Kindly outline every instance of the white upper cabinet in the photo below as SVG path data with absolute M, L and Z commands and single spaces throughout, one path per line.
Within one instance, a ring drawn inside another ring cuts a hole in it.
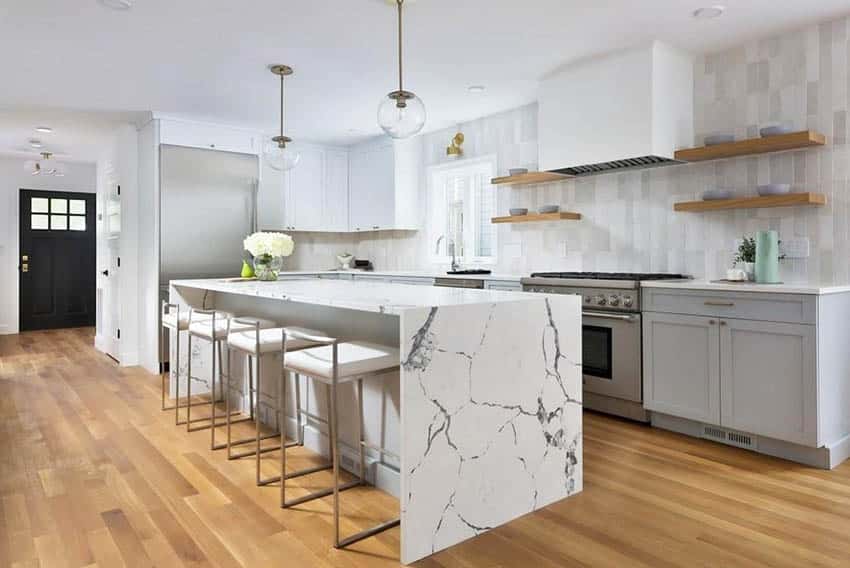
M 160 144 L 207 149 L 230 152 L 249 154 L 258 154 L 262 151 L 259 136 L 254 132 L 225 126 L 168 119 L 160 119 Z
M 325 154 L 324 185 L 324 214 L 323 225 L 327 231 L 340 232 L 345 232 L 349 230 L 348 221 L 349 202 L 348 179 L 349 175 L 348 168 L 348 152 L 343 149 L 328 149 Z
M 349 154 L 349 231 L 361 231 L 403 229 L 415 230 L 417 226 L 418 209 L 419 166 L 421 155 L 421 139 L 414 138 L 401 141 L 382 140 L 352 147 Z
M 290 185 L 289 206 L 289 212 L 295 215 L 286 215 L 293 230 L 308 231 L 317 231 L 326 230 L 323 223 L 325 156 L 324 150 L 319 147 L 300 145 L 298 148 L 301 158 L 297 166 L 288 172 Z

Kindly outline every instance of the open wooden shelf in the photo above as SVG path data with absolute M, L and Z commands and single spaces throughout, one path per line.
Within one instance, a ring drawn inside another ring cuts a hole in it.
M 674 154 L 675 159 L 687 162 L 694 162 L 726 158 L 773 152 L 825 145 L 826 137 L 819 133 L 808 130 L 787 134 L 749 139 L 702 147 L 678 150 Z
M 574 220 L 579 220 L 583 217 L 580 213 L 568 212 L 556 212 L 558 213 L 536 214 L 530 214 L 519 216 L 504 216 L 491 218 L 491 223 L 515 223 L 534 222 L 551 221 Z
M 682 212 L 697 212 L 718 210 L 796 206 L 820 206 L 826 204 L 826 197 L 823 193 L 791 193 L 779 195 L 737 198 L 722 200 L 711 200 L 687 202 L 674 203 L 674 210 Z
M 504 176 L 491 179 L 491 184 L 496 185 L 506 184 L 513 185 L 537 184 L 560 181 L 572 178 L 573 176 L 551 172 L 528 172 L 528 173 L 512 176 Z

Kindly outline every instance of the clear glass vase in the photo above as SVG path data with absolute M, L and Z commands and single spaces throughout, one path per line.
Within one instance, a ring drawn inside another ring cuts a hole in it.
M 283 265 L 283 261 L 282 257 L 276 257 L 269 255 L 261 255 L 254 258 L 254 266 L 256 279 L 260 281 L 277 281 L 279 273 L 281 270 Z

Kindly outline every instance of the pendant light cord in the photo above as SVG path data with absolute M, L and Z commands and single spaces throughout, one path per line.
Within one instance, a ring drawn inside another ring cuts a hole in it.
M 403 84 L 402 80 L 403 74 L 402 43 L 402 10 L 403 0 L 397 0 L 398 12 L 398 57 L 399 79 L 399 91 L 403 92 Z
M 284 81 L 285 77 L 282 73 L 280 76 L 281 86 L 281 97 L 280 120 L 280 136 L 283 137 L 284 135 L 285 105 L 285 96 Z M 281 139 L 279 146 L 283 147 L 284 143 Z

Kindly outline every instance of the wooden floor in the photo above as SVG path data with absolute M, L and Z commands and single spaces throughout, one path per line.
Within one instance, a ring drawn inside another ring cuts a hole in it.
M 82 329 L 0 336 L 0 566 L 214 566 L 347 567 L 398 566 L 398 528 L 342 551 L 331 548 L 331 507 L 329 498 L 283 512 L 278 506 L 278 487 L 256 488 L 251 461 L 227 461 L 223 452 L 210 453 L 208 430 L 189 434 L 173 425 L 173 414 L 159 411 L 159 378 L 138 369 L 122 369 L 92 348 L 92 330 Z M 589 413 L 585 417 L 585 492 L 417 563 L 421 567 L 706 566 L 850 566 L 850 463 L 829 473 Z M 346 531 L 396 515 L 397 501 L 366 487 L 345 493 Z M 270 453 L 266 467 L 271 474 L 276 457 Z M 301 460 L 307 463 L 315 458 L 301 449 Z

